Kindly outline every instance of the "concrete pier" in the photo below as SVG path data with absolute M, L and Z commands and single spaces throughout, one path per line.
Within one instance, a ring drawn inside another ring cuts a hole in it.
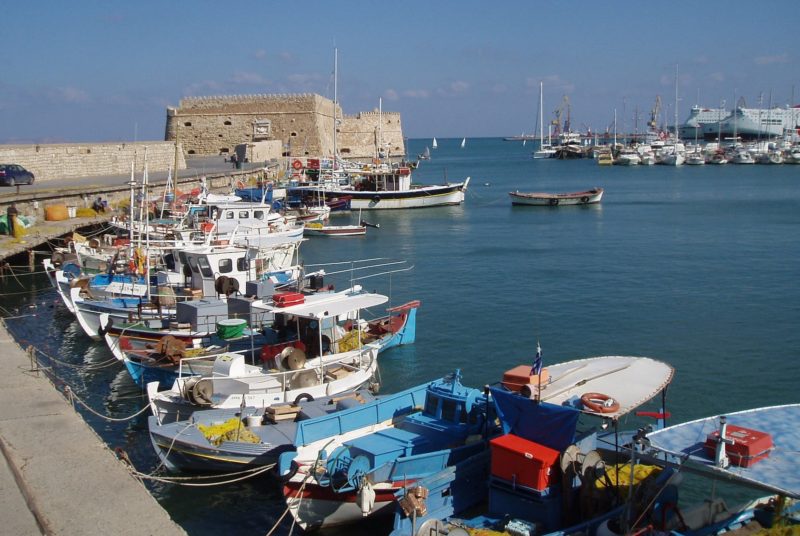
M 142 484 L 129 473 L 127 469 L 42 373 L 31 372 L 30 358 L 8 333 L 4 323 L 0 323 L 0 507 L 1 533 L 12 535 L 39 535 L 112 534 L 116 536 L 155 534 L 162 536 L 187 534 L 169 516 Z

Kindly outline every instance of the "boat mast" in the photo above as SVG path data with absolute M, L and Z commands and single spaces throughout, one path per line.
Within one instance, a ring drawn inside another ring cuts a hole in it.
M 544 138 L 543 129 L 543 83 L 544 82 L 540 81 L 540 99 L 539 116 L 539 120 L 540 150 L 541 150 Z
M 338 95 L 338 49 L 334 48 L 334 85 L 333 116 L 333 174 L 335 175 L 337 156 L 337 117 Z
M 678 119 L 678 64 L 676 64 L 675 75 L 675 106 L 674 115 L 675 137 L 675 143 L 677 144 L 679 140 Z

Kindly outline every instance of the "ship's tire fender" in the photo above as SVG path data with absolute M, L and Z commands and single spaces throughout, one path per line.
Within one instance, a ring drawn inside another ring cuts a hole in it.
M 557 206 L 559 203 L 559 199 L 557 198 L 551 198 L 549 201 L 549 205 L 552 206 Z
M 315 399 L 314 398 L 311 394 L 307 393 L 300 393 L 295 399 L 293 403 L 294 405 L 298 405 L 301 402 L 305 400 L 309 401 L 313 401 Z
M 589 197 L 588 196 L 584 196 L 582 197 L 581 198 L 581 203 L 585 203 L 584 204 L 588 203 L 589 199 Z
M 372 197 L 372 201 L 377 204 L 378 203 L 381 201 L 381 197 L 378 195 L 376 195 Z

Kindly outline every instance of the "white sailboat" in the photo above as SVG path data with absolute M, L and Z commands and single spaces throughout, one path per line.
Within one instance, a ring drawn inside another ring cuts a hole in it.
M 554 157 L 556 151 L 549 142 L 544 144 L 543 127 L 543 83 L 540 81 L 540 96 L 539 119 L 539 136 L 540 146 L 538 150 L 533 153 L 533 159 L 539 159 Z
M 432 141 L 432 145 L 430 146 L 434 149 L 437 149 L 438 147 L 437 141 L 435 137 L 434 137 Z
M 465 148 L 466 138 L 463 138 L 460 146 L 463 150 L 464 146 Z

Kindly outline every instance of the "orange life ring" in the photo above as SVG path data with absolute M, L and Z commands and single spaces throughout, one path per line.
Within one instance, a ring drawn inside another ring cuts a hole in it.
M 237 180 L 236 184 L 236 188 L 239 189 L 245 189 L 246 185 L 245 184 L 242 180 Z
M 605 394 L 594 392 L 583 393 L 580 399 L 584 407 L 588 410 L 597 413 L 614 413 L 620 409 L 620 403 L 613 398 Z
M 302 163 L 299 159 L 295 159 L 292 163 L 292 165 L 293 169 L 298 170 L 299 170 L 303 167 Z

